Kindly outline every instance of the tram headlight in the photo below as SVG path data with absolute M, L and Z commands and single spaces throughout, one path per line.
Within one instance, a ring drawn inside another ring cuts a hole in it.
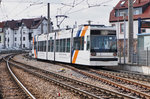
M 115 52 L 114 51 L 113 56 L 117 56 L 117 53 Z
M 96 56 L 96 53 L 95 52 L 91 52 L 91 56 Z

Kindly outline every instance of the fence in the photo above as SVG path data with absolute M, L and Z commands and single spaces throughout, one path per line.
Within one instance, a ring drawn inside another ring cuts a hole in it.
M 138 54 L 137 61 L 139 65 L 141 65 L 150 66 L 150 49 L 148 47 L 144 49 L 140 48 L 138 50 Z
M 139 47 L 137 51 L 137 53 L 134 53 L 132 54 L 131 63 L 134 64 L 145 66 L 150 66 L 150 48 L 148 48 L 148 47 L 144 49 L 144 48 Z M 119 59 L 119 63 L 123 64 L 126 63 L 124 64 L 128 63 L 128 59 L 127 54 L 126 52 L 125 58 L 125 62 L 124 59 L 124 55 L 120 50 L 118 53 Z

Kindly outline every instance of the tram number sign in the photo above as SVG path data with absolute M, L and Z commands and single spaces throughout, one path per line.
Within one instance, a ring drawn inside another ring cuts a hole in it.
M 141 28 L 150 28 L 150 22 L 146 21 L 141 21 Z

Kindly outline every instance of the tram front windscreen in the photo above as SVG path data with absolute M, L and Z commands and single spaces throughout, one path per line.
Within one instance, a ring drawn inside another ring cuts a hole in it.
M 91 35 L 91 52 L 117 52 L 117 43 L 116 36 L 112 35 L 113 36 L 109 35 L 104 35 L 106 36 L 98 35 Z

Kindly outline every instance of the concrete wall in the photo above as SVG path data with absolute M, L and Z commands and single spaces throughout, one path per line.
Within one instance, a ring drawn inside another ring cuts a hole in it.
M 139 73 L 144 73 L 142 74 L 150 75 L 150 66 L 140 66 L 132 64 L 128 64 L 124 65 L 120 65 L 115 67 L 108 67 L 109 69 L 120 70 L 131 71 Z

